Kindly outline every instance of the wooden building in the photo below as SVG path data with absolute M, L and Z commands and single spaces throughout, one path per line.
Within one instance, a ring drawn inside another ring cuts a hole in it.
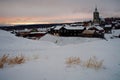
M 90 26 L 89 28 L 88 26 L 88 30 L 94 30 L 100 33 L 104 33 L 105 32 L 103 28 L 99 26 Z
M 68 25 L 63 25 L 65 26 L 58 26 L 51 28 L 50 33 L 54 35 L 61 36 L 80 36 L 81 34 L 85 29 L 85 27 L 81 26 L 72 27 Z
M 104 29 L 100 27 L 91 27 L 89 28 L 81 26 L 77 26 L 73 27 L 68 25 L 62 25 L 64 26 L 60 26 L 52 27 L 49 32 L 49 33 L 57 36 L 61 36 L 70 37 L 68 36 L 77 37 L 75 36 L 80 37 L 93 37 L 104 38 Z
M 104 33 L 100 33 L 95 30 L 84 30 L 81 35 L 83 37 L 95 37 L 100 38 L 104 38 Z
M 104 26 L 105 33 L 112 33 L 112 25 L 110 24 Z

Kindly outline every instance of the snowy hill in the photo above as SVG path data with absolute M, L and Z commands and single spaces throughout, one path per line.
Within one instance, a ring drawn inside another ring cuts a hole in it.
M 4 54 L 9 54 L 13 56 L 16 55 L 20 54 L 24 55 L 28 57 L 31 57 L 31 55 L 37 55 L 39 58 L 36 60 L 31 60 L 26 62 L 22 64 L 11 66 L 6 66 L 2 69 L 0 69 L 0 80 L 89 80 L 120 80 L 120 48 L 120 38 L 116 38 L 112 39 L 108 38 L 108 41 L 104 40 L 98 40 L 85 39 L 83 40 L 87 40 L 82 42 L 81 38 L 66 38 L 59 40 L 58 37 L 56 37 L 49 35 L 44 36 L 41 40 L 38 41 L 26 39 L 20 37 L 16 37 L 8 32 L 0 30 L 0 56 L 2 56 Z M 86 67 L 81 64 L 75 65 L 70 66 L 72 67 L 67 67 L 66 63 L 66 59 L 70 57 L 79 57 L 82 63 L 83 62 L 87 60 L 93 56 L 97 56 L 95 57 L 99 60 L 103 60 L 103 64 L 101 68 L 97 70 L 96 70 L 93 68 Z M 67 41 L 70 42 L 76 41 L 76 43 L 72 43 L 71 45 L 65 45 L 63 44 L 68 44 Z M 59 46 L 55 44 L 55 41 L 58 40 L 57 44 L 63 45 L 65 46 Z M 50 41 L 45 41 L 45 40 L 49 40 Z M 105 36 L 109 37 L 108 35 Z M 61 43 L 61 42 L 64 42 L 65 43 Z M 60 44 L 59 41 L 61 41 Z M 120 31 L 116 32 L 117 33 Z
M 40 41 L 46 41 L 54 43 L 61 46 L 72 44 L 78 44 L 82 43 L 95 41 L 100 40 L 102 39 L 98 38 L 90 38 L 76 37 L 64 37 L 54 36 L 50 34 L 47 34 L 41 38 L 40 37 Z
M 55 47 L 57 46 L 53 43 L 44 41 L 36 41 L 24 38 L 20 37 L 17 37 L 10 33 L 5 31 L 0 30 L 0 46 L 1 44 L 0 49 L 0 51 L 1 55 L 3 53 L 16 53 L 14 54 L 19 53 L 24 53 L 24 51 L 28 51 L 30 52 L 33 51 L 31 52 L 38 51 L 44 49 Z

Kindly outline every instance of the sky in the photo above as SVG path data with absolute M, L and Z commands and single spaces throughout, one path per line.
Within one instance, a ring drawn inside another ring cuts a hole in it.
M 72 22 L 77 22 L 85 20 L 88 20 L 93 18 L 93 12 L 95 8 L 96 5 L 100 14 L 100 17 L 120 17 L 120 9 L 119 4 L 120 6 L 120 0 L 0 0 L 0 24 L 38 24 L 51 23 L 55 23 Z

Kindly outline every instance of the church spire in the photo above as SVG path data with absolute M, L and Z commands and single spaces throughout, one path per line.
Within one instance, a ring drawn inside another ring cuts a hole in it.
M 97 12 L 97 5 L 95 8 L 95 12 Z
M 93 14 L 93 21 L 94 23 L 98 23 L 98 25 L 100 21 L 99 14 L 99 13 L 97 9 L 97 6 L 95 6 L 95 10 Z

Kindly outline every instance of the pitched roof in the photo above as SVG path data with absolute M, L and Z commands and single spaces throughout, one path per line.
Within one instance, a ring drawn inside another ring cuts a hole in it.
M 82 30 L 86 27 L 80 26 L 72 27 L 67 25 L 68 26 L 63 27 L 66 29 L 71 30 Z
M 112 27 L 112 25 L 108 24 L 110 25 L 105 25 L 105 27 Z
M 104 30 L 102 27 L 98 26 L 95 27 L 99 30 Z
M 62 28 L 64 26 L 57 26 L 54 28 L 54 30 L 58 30 Z
M 99 26 L 90 26 L 86 29 L 95 28 L 98 30 L 105 30 L 101 27 Z
M 74 27 L 67 25 L 63 26 L 56 26 L 54 29 L 54 30 L 58 30 L 62 28 L 63 27 L 68 30 L 82 30 L 86 27 L 80 26 L 76 26 Z
M 45 34 L 47 32 L 32 32 L 29 34 Z

